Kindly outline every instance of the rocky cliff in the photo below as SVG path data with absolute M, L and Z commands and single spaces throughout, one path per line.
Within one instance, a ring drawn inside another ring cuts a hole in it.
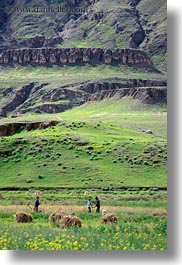
M 14 63 L 25 64 L 29 63 L 37 65 L 54 64 L 60 64 L 58 63 L 64 64 L 71 63 L 69 64 L 82 63 L 86 63 L 101 64 L 99 63 L 110 64 L 116 62 L 124 64 L 133 65 L 141 65 L 151 67 L 153 64 L 151 60 L 143 51 L 135 49 L 113 49 L 91 48 L 27 48 L 23 49 L 17 49 L 1 50 L 0 55 L 0 64 L 9 64 Z
M 159 104 L 163 103 L 166 104 L 167 98 L 167 91 L 166 87 L 154 88 L 156 87 L 145 87 L 147 88 L 142 87 L 138 88 L 135 87 L 131 88 L 127 88 L 111 90 L 102 90 L 92 94 L 88 95 L 87 100 L 88 101 L 98 101 L 102 100 L 106 98 L 111 98 L 115 96 L 119 99 L 125 97 L 131 97 L 134 99 L 138 99 L 142 102 L 148 104 Z
M 115 79 L 113 80 L 86 81 L 78 83 L 71 83 L 67 85 L 63 85 L 56 88 L 50 88 L 48 83 L 39 84 L 35 82 L 25 85 L 15 90 L 9 88 L 3 89 L 3 96 L 4 102 L 0 108 L 0 117 L 6 117 L 9 112 L 13 118 L 26 113 L 58 113 L 82 104 L 89 101 L 94 101 L 115 96 L 118 98 L 129 96 L 140 100 L 145 103 L 150 104 L 167 103 L 167 82 L 164 80 L 151 80 L 129 79 Z
M 167 12 L 166 0 L 150 0 L 150 4 L 147 0 L 63 0 L 56 0 L 52 1 L 48 0 L 22 0 L 20 1 L 8 0 L 0 2 L 0 49 L 43 48 L 49 47 L 53 48 L 62 47 L 73 47 L 92 48 L 96 47 L 101 48 L 136 48 L 146 52 L 152 59 L 157 69 L 166 71 L 167 31 Z M 44 11 L 53 8 L 57 11 L 60 7 L 66 10 L 71 7 L 71 12 L 56 12 Z M 36 10 L 39 6 L 39 12 Z
M 58 123 L 58 121 L 51 121 L 47 122 L 24 122 L 3 124 L 1 125 L 0 123 L 0 137 L 3 136 L 9 136 L 15 134 L 18 130 L 23 129 L 27 129 L 25 130 L 30 131 L 36 129 L 45 129 L 49 127 L 56 126 Z

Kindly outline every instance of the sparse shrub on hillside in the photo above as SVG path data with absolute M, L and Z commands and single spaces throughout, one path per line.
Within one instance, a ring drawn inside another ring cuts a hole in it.
M 4 163 L 8 163 L 9 161 L 9 159 L 3 159 L 2 162 Z
M 109 191 L 110 189 L 110 187 L 103 187 L 102 190 L 105 191 Z
M 78 127 L 81 128 L 83 127 L 83 123 L 79 122 L 81 123 L 78 123 Z
M 41 142 L 45 142 L 49 141 L 45 138 L 41 138 L 41 140 L 40 138 Z
M 126 154 L 124 157 L 125 160 L 128 160 L 129 158 L 128 154 L 127 156 Z
M 143 161 L 143 165 L 150 165 L 148 161 Z
M 17 163 L 21 161 L 21 159 L 14 159 L 13 161 Z
M 160 167 L 160 164 L 156 164 L 152 165 L 153 167 L 154 168 Z
M 138 160 L 134 160 L 133 163 L 137 165 L 142 164 L 144 162 L 140 159 L 136 159 Z
M 94 150 L 94 147 L 93 146 L 89 146 L 88 145 L 87 150 Z
M 24 181 L 27 183 L 32 183 L 33 182 L 32 179 L 28 179 Z
M 74 148 L 74 147 L 71 143 L 68 147 L 69 150 L 73 150 Z

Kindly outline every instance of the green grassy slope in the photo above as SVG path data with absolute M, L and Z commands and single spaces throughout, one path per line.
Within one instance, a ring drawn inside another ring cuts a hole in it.
M 1 160 L 0 164 L 1 170 L 1 186 L 41 186 L 46 187 L 51 186 L 78 187 L 86 187 L 131 186 L 166 186 L 166 141 L 164 137 L 164 132 L 149 135 L 143 132 L 126 129 L 127 125 L 126 117 L 129 118 L 128 127 L 133 120 L 133 126 L 141 126 L 145 124 L 146 129 L 153 126 L 164 131 L 165 124 L 165 119 L 162 113 L 156 121 L 155 111 L 153 112 L 155 117 L 152 122 L 148 119 L 151 115 L 150 108 L 146 119 L 144 110 L 139 110 L 129 101 L 106 101 L 91 104 L 74 109 L 59 115 L 58 118 L 63 119 L 59 125 L 53 128 L 28 132 L 22 131 L 11 137 L 5 137 L 0 139 Z M 4 149 L 9 149 L 9 155 L 2 156 Z M 130 109 L 133 115 L 128 114 Z M 102 116 L 101 110 L 105 110 Z M 122 115 L 118 119 L 119 112 Z M 117 117 L 113 119 L 115 113 Z M 124 118 L 121 118 L 123 113 Z M 136 117 L 141 118 L 136 120 Z
M 73 109 L 60 114 L 59 115 L 60 118 L 79 121 L 88 120 L 96 122 L 97 121 L 103 121 L 109 124 L 115 124 L 127 128 L 141 132 L 150 129 L 154 132 L 156 136 L 165 138 L 167 132 L 166 127 L 167 119 L 166 106 L 142 104 L 140 100 L 135 100 L 129 97 L 126 97 L 120 100 L 116 98 L 106 99 L 100 102 L 92 102 Z
M 91 80 L 105 78 L 114 78 L 118 77 L 121 78 L 152 79 L 165 79 L 167 74 L 155 72 L 151 72 L 145 69 L 141 68 L 137 68 L 120 64 L 118 65 L 91 65 L 87 63 L 83 65 L 67 65 L 61 66 L 54 65 L 49 67 L 41 66 L 37 67 L 29 66 L 25 66 L 15 65 L 15 67 L 0 67 L 0 84 L 7 83 L 12 83 L 16 84 L 34 81 L 57 82 L 55 81 L 61 82 L 65 84 L 71 81 L 73 82 L 85 80 Z

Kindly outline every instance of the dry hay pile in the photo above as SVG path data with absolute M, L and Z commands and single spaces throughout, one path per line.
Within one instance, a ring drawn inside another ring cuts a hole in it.
M 101 221 L 102 224 L 115 223 L 116 223 L 118 219 L 116 215 L 112 214 L 107 214 L 105 215 L 104 215 Z
M 33 219 L 31 215 L 24 213 L 16 213 L 15 217 L 15 221 L 19 223 L 27 223 L 32 221 Z
M 62 229 L 72 227 L 80 227 L 82 226 L 82 222 L 81 221 L 77 216 L 65 215 L 61 220 L 61 227 Z
M 49 216 L 49 221 L 53 222 L 54 223 L 61 220 L 63 216 L 63 214 L 59 212 L 55 213 L 54 213 Z
M 107 214 L 107 209 L 103 209 L 102 212 L 102 214 L 103 216 Z

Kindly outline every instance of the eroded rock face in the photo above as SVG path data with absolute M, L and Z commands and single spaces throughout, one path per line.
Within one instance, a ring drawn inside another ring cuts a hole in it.
M 132 87 L 134 88 L 117 88 L 113 89 L 101 90 L 97 92 L 91 94 L 87 96 L 87 101 L 98 101 L 102 100 L 106 98 L 110 98 L 116 96 L 118 97 L 116 98 L 122 98 L 127 96 L 135 99 L 139 99 L 142 102 L 147 104 L 151 104 L 162 103 L 166 104 L 167 100 L 167 90 L 166 88 L 162 89 L 158 89 L 150 87 L 146 88 L 142 87 L 143 88 L 138 88 Z
M 110 98 L 114 96 L 121 98 L 125 96 L 130 96 L 138 99 L 147 104 L 167 103 L 167 82 L 164 80 L 153 80 L 131 79 L 115 79 L 111 81 L 102 79 L 97 81 L 88 81 L 66 84 L 53 89 L 52 88 L 44 89 L 49 83 L 36 84 L 38 83 L 32 83 L 25 85 L 18 89 L 7 88 L 3 91 L 4 101 L 3 105 L 0 108 L 0 117 L 6 117 L 11 111 L 11 117 L 13 118 L 26 113 L 58 113 L 82 104 L 88 101 L 92 101 L 101 100 L 105 98 Z M 1 130 L 5 131 L 7 127 L 2 127 Z
M 0 137 L 5 136 L 9 136 L 15 134 L 20 128 L 27 129 L 25 130 L 30 131 L 36 129 L 45 129 L 49 127 L 55 126 L 60 122 L 56 121 L 49 121 L 45 122 L 24 122 L 4 124 L 0 125 Z
M 58 63 L 56 64 L 62 63 L 60 64 L 72 63 L 74 64 L 80 62 L 86 63 L 85 62 L 98 64 L 102 63 L 106 64 L 110 64 L 114 62 L 118 62 L 124 64 L 135 65 L 142 64 L 149 67 L 153 65 L 151 60 L 143 51 L 135 49 L 113 49 L 91 48 L 36 48 L 38 49 L 32 48 L 28 48 L 24 49 L 15 49 L 3 50 L 0 55 L 0 63 L 3 64 L 18 63 L 22 64 L 29 63 L 37 65 L 43 65 L 48 63 L 53 64 Z
M 8 129 L 7 125 L 0 125 L 0 136 L 4 136 L 7 135 L 8 131 Z
M 58 124 L 58 121 L 45 121 L 47 122 L 43 122 L 39 125 L 39 129 L 45 129 L 50 127 L 55 126 Z
M 142 28 L 140 29 L 139 29 L 132 33 L 128 43 L 128 47 L 131 48 L 135 48 L 139 47 L 139 46 L 143 41 L 145 37 L 145 32 Z
M 73 104 L 65 103 L 52 104 L 46 103 L 48 104 L 43 104 L 39 106 L 31 106 L 33 107 L 25 108 L 21 109 L 21 112 L 17 113 L 16 110 L 13 114 L 12 117 L 17 117 L 28 112 L 31 113 L 35 113 L 39 114 L 44 113 L 57 113 L 62 112 L 73 107 Z
M 22 124 L 18 123 L 9 123 L 11 124 L 0 125 L 0 136 L 6 136 L 13 135 L 15 133 L 21 128 Z
M 8 98 L 7 104 L 1 108 L 0 109 L 0 116 L 6 116 L 6 113 L 10 111 L 10 112 L 17 108 L 18 106 L 28 99 L 31 89 L 34 87 L 34 83 L 30 83 L 30 84 L 25 85 L 21 88 L 18 91 L 17 89 L 14 93 L 12 89 L 7 90 L 6 88 L 5 93 L 5 94 Z

